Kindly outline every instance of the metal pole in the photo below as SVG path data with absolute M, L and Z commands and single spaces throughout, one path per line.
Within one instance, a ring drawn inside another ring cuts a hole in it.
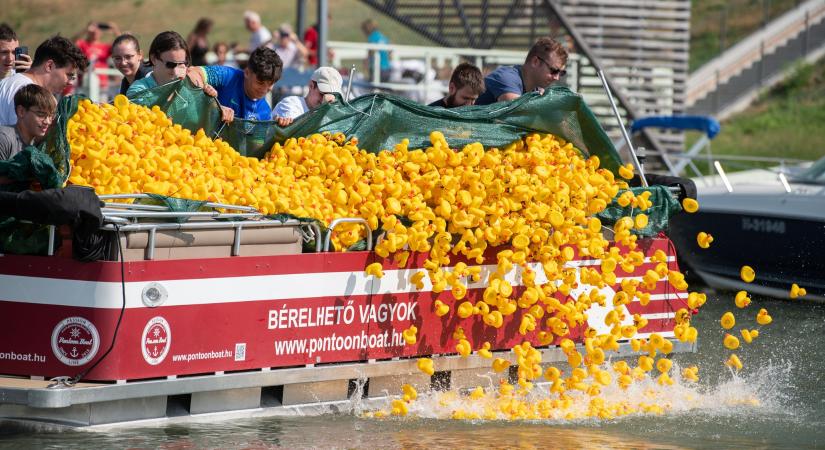
M 305 27 L 306 23 L 306 0 L 296 0 L 296 33 L 299 39 L 303 39 L 304 33 L 306 29 Z
M 318 49 L 318 66 L 324 66 L 328 65 L 328 59 L 327 42 L 329 37 L 328 28 L 328 0 L 318 0 Z
M 637 169 L 639 173 L 642 185 L 643 187 L 648 187 L 648 185 L 642 166 L 639 161 L 631 140 L 626 130 L 621 117 L 614 100 L 603 71 L 601 67 L 597 67 L 597 74 L 601 81 L 607 95 L 623 136 L 628 146 L 632 161 Z

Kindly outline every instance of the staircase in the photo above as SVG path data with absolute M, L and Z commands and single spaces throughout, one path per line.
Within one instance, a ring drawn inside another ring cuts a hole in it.
M 811 62 L 825 55 L 825 0 L 808 0 L 776 19 L 692 73 L 687 82 L 686 102 L 689 113 L 715 116 L 719 119 L 723 119 L 747 107 L 762 90 L 780 81 L 791 72 L 796 63 L 803 60 Z
M 626 124 L 638 117 L 654 114 L 679 114 L 684 112 L 684 87 L 687 76 L 690 6 L 690 0 L 510 0 L 361 0 L 366 4 L 443 46 L 527 50 L 539 36 L 553 36 L 579 54 L 579 66 L 572 72 L 577 80 L 567 80 L 569 84 L 577 87 L 618 147 L 624 145 L 606 95 L 596 74 L 596 66 L 603 67 Z M 654 163 L 657 154 L 667 151 L 682 151 L 683 135 L 645 130 L 640 143 L 648 148 Z

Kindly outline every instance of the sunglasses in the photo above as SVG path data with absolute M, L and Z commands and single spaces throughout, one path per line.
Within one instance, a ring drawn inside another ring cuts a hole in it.
M 543 58 L 539 56 L 535 56 L 546 65 L 551 75 L 555 76 L 557 75 L 560 77 L 564 77 L 567 73 L 568 72 L 564 69 L 559 69 L 551 66 L 550 63 Z
M 189 63 L 185 61 L 180 62 L 172 61 L 165 61 L 161 60 L 164 64 L 167 69 L 174 69 L 182 65 L 185 67 L 189 67 Z

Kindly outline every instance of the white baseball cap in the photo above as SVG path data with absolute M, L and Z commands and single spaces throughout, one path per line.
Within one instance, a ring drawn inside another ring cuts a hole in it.
M 342 94 L 342 78 L 339 72 L 335 69 L 331 67 L 320 67 L 316 69 L 311 77 L 311 80 L 316 82 L 320 91 L 324 93 L 335 93 Z

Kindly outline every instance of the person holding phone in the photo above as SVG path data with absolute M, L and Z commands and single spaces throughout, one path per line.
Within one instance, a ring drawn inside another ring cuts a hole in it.
M 71 41 L 61 36 L 53 36 L 39 45 L 35 51 L 31 67 L 23 73 L 17 73 L 7 78 L 0 80 L 0 125 L 14 125 L 17 121 L 14 103 L 14 97 L 18 90 L 29 84 L 36 84 L 45 88 L 54 95 L 58 95 L 66 89 L 72 86 L 77 77 L 79 72 L 85 70 L 88 64 L 86 57 Z
M 19 41 L 17 36 L 13 29 L 4 22 L 0 26 L 0 79 L 8 78 L 18 72 L 24 72 L 31 67 L 32 60 L 28 53 L 28 48 L 19 46 Z

